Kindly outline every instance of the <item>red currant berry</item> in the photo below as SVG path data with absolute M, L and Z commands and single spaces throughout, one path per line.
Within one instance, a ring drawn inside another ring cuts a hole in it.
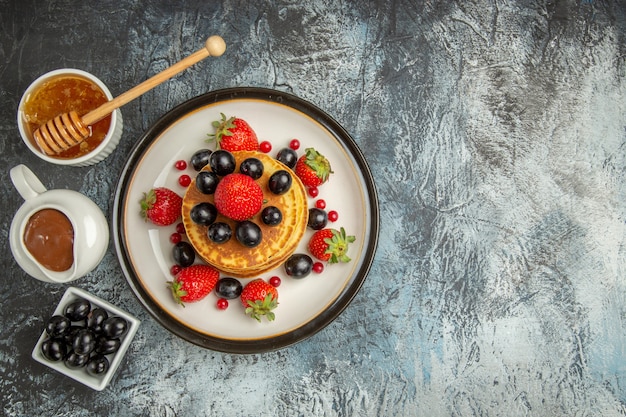
M 183 268 L 179 265 L 173 265 L 170 269 L 170 274 L 174 276 L 178 274 L 182 269 Z
M 186 233 L 185 228 L 183 223 L 181 222 L 176 225 L 176 232 L 182 235 Z
M 333 211 L 329 211 L 327 215 L 329 221 L 334 222 L 338 220 L 338 214 L 336 211 L 332 210 Z
M 179 177 L 178 181 L 181 186 L 185 187 L 189 186 L 191 182 L 191 178 L 189 175 L 185 174 L 184 174 Z
M 298 150 L 300 146 L 300 144 L 299 140 L 295 138 L 290 141 L 289 147 L 294 150 Z
M 315 273 L 319 274 L 323 272 L 324 268 L 324 264 L 321 262 L 315 262 L 312 267 L 312 271 Z
M 325 209 L 326 205 L 326 204 L 325 200 L 321 199 L 320 199 L 316 201 L 315 206 L 320 209 Z
M 169 239 L 172 244 L 176 244 L 180 242 L 182 240 L 182 236 L 179 233 L 175 232 L 171 234 Z
M 276 276 L 272 276 L 269 280 L 269 284 L 273 286 L 274 287 L 279 287 L 281 283 L 281 281 L 280 277 Z
M 184 160 L 179 160 L 175 162 L 175 168 L 182 171 L 183 169 L 184 171 L 187 167 L 187 162 Z
M 228 300 L 223 298 L 219 298 L 216 304 L 218 309 L 223 310 L 227 309 L 229 305 L 229 304 Z
M 319 189 L 316 187 L 311 187 L 309 188 L 308 189 L 308 193 L 310 196 L 314 198 L 318 196 L 319 194 Z
M 272 144 L 268 141 L 262 141 L 259 145 L 259 147 L 260 151 L 264 153 L 268 153 L 270 152 L 272 148 Z

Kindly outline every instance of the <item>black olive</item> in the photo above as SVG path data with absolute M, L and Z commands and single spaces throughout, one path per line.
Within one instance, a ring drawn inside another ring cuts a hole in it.
M 91 310 L 91 306 L 88 300 L 80 298 L 72 302 L 67 305 L 64 311 L 64 315 L 72 321 L 80 321 L 86 319 L 86 318 Z
M 41 346 L 42 353 L 48 360 L 56 362 L 62 360 L 66 356 L 67 350 L 66 344 L 60 339 L 55 338 L 44 340 Z
M 120 317 L 115 316 L 109 318 L 103 322 L 102 329 L 102 334 L 111 339 L 120 337 L 124 335 L 128 329 L 128 324 L 126 320 Z
M 46 331 L 50 337 L 59 337 L 64 335 L 69 332 L 71 325 L 70 319 L 64 316 L 56 315 L 51 317 L 48 321 L 46 325 Z
M 110 366 L 110 364 L 106 356 L 99 354 L 95 354 L 97 355 L 92 356 L 88 362 L 86 368 L 88 373 L 95 376 L 100 375 L 107 372 Z

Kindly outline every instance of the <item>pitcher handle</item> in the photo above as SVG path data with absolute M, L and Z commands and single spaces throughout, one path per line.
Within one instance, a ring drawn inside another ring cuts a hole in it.
M 14 167 L 10 170 L 10 177 L 15 187 L 24 200 L 28 200 L 34 198 L 48 190 L 46 188 L 39 179 L 27 166 L 21 164 Z

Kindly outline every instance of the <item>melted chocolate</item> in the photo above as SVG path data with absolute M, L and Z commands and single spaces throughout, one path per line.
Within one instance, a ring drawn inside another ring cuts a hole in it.
M 35 259 L 44 267 L 53 271 L 59 272 L 68 270 L 73 265 L 73 253 L 74 233 L 72 224 L 65 214 L 55 209 L 42 209 L 30 217 L 26 226 L 23 238 L 25 246 Z

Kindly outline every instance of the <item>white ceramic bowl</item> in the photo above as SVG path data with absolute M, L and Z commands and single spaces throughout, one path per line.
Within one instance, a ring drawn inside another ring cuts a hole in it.
M 52 71 L 42 75 L 38 78 L 27 88 L 22 97 L 18 106 L 17 119 L 18 128 L 23 141 L 30 150 L 41 159 L 54 164 L 61 165 L 82 167 L 92 165 L 101 161 L 111 154 L 118 144 L 121 138 L 123 127 L 123 122 L 121 113 L 119 109 L 112 112 L 111 124 L 107 135 L 97 148 L 85 155 L 71 159 L 62 159 L 49 156 L 42 152 L 32 141 L 25 122 L 23 108 L 24 104 L 32 93 L 43 83 L 52 78 L 65 75 L 74 75 L 88 79 L 100 87 L 110 101 L 113 98 L 109 90 L 103 82 L 93 75 L 87 72 L 77 69 L 65 68 Z
M 121 340 L 121 344 L 118 351 L 107 356 L 110 362 L 110 366 L 107 372 L 99 376 L 94 376 L 88 373 L 85 368 L 74 369 L 66 367 L 63 361 L 53 362 L 47 359 L 42 352 L 42 343 L 48 338 L 45 328 L 32 352 L 33 359 L 95 390 L 100 391 L 104 389 L 109 383 L 120 364 L 140 324 L 139 320 L 108 302 L 101 299 L 87 292 L 75 287 L 68 287 L 56 308 L 50 316 L 57 315 L 62 315 L 66 306 L 71 302 L 81 298 L 88 300 L 92 304 L 92 309 L 98 307 L 102 308 L 108 312 L 109 317 L 116 316 L 124 318 L 128 323 L 128 330 Z M 50 318 L 48 317 L 43 318 L 44 324 Z

